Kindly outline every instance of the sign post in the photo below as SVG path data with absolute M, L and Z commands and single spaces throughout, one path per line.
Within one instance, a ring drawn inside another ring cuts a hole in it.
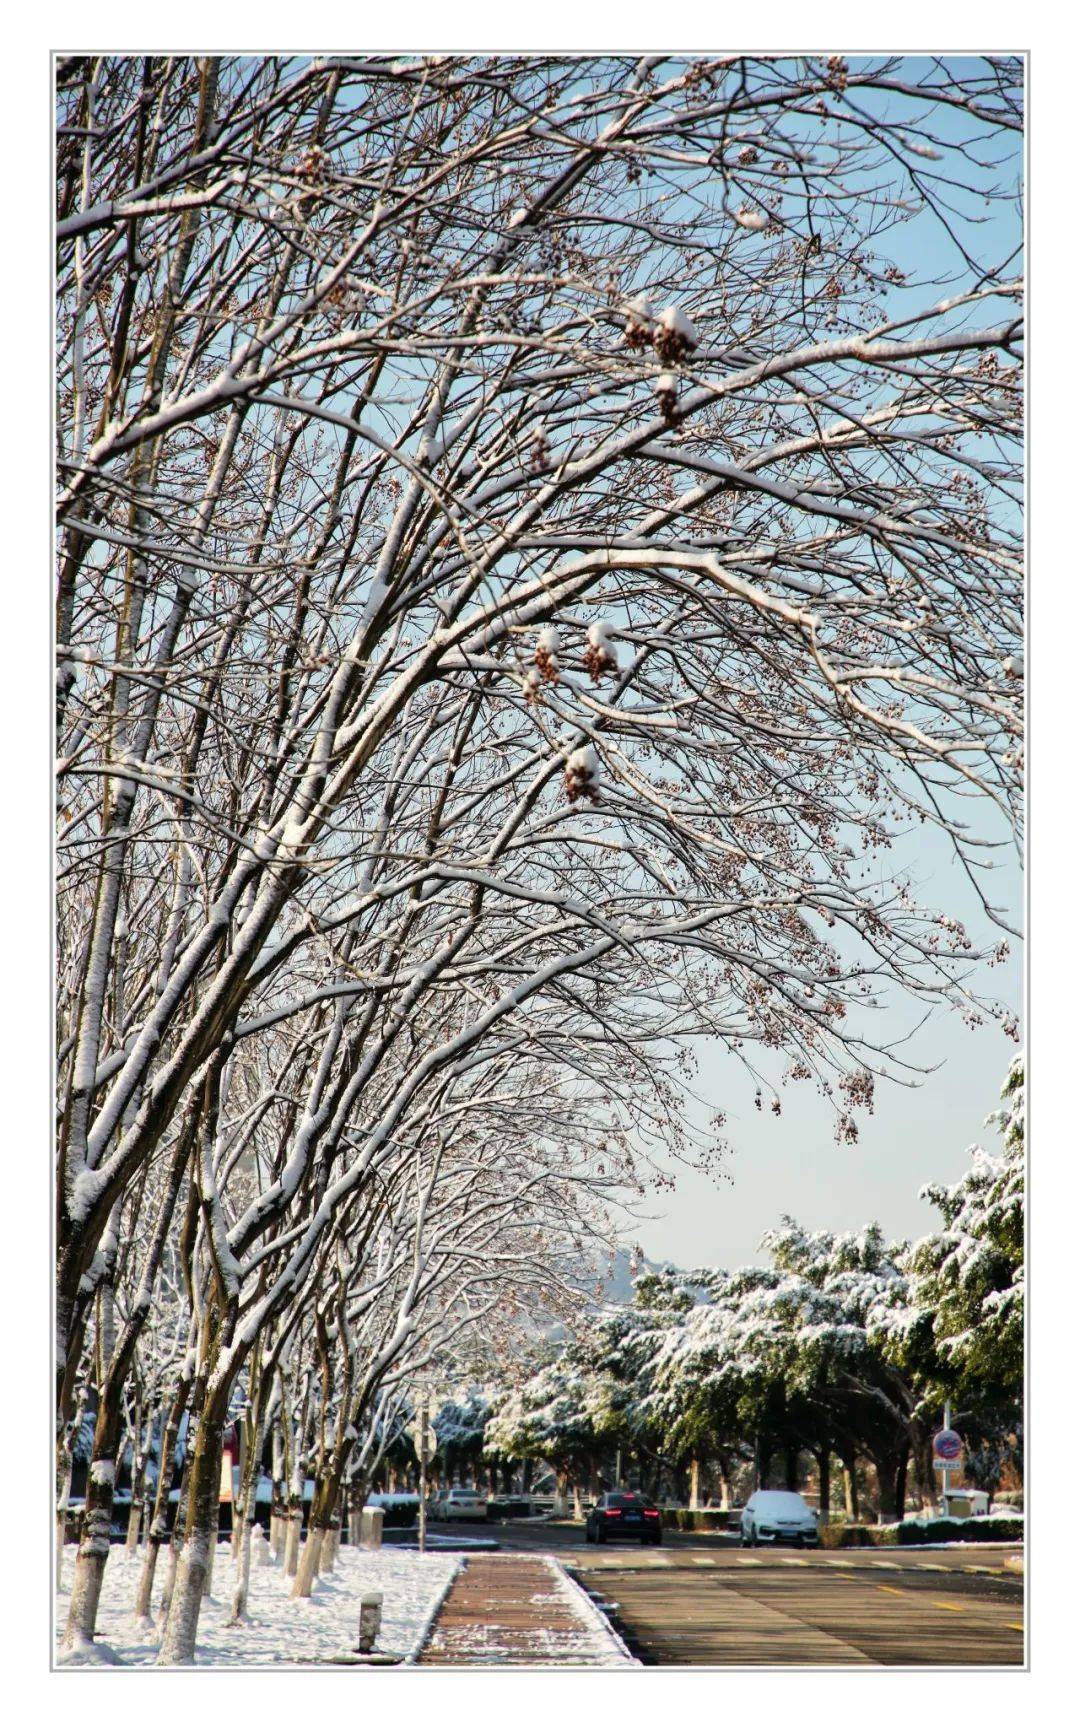
M 426 1551 L 426 1517 L 427 1465 L 434 1456 L 437 1444 L 436 1437 L 429 1420 L 429 1402 L 425 1393 L 420 1399 L 417 1419 L 412 1428 L 413 1443 L 420 1463 L 420 1488 L 418 1545 L 421 1555 Z
M 951 1409 L 947 1401 L 944 1411 L 943 1428 L 934 1435 L 932 1444 L 934 1469 L 942 1472 L 942 1509 L 947 1513 L 949 1480 L 952 1471 L 960 1468 L 962 1463 L 963 1443 L 959 1434 L 951 1428 Z

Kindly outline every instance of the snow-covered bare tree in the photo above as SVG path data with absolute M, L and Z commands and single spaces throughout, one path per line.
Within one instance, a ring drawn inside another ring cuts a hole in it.
M 168 1655 L 189 1657 L 215 1515 L 223 1421 L 266 1346 L 297 1344 L 304 1425 L 331 1409 L 317 1393 L 318 1300 L 364 1286 L 336 1267 L 340 1249 L 372 1244 L 401 1180 L 424 1175 L 444 1121 L 483 1112 L 485 1082 L 520 1104 L 512 1176 L 584 1197 L 569 1229 L 602 1231 L 601 1200 L 639 1190 L 653 1146 L 708 1156 L 679 1120 L 687 1041 L 709 1033 L 744 1058 L 762 1041 L 828 1089 L 845 1132 L 888 1059 L 872 1011 L 890 987 L 983 1016 L 960 914 L 924 908 L 881 857 L 906 822 L 943 830 L 991 917 L 986 836 L 967 817 L 973 795 L 1016 825 L 1022 788 L 1022 564 L 1019 535 L 1020 333 L 1015 248 L 987 216 L 1016 199 L 1021 69 L 1017 61 L 475 57 L 158 58 L 88 55 L 58 63 L 59 668 L 57 1371 L 61 1451 L 94 1348 L 103 1396 L 75 1631 L 92 1621 L 125 1394 L 169 1248 L 187 1265 L 191 1334 L 167 1419 L 193 1413 Z M 903 239 L 930 226 L 944 237 L 948 281 L 904 276 Z M 282 1414 L 272 1375 L 249 1397 L 253 1431 Z M 139 1290 L 119 1324 L 112 1304 L 132 1238 Z

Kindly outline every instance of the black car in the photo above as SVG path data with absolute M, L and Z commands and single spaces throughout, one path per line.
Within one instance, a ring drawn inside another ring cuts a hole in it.
M 593 1507 L 586 1520 L 586 1542 L 602 1543 L 614 1537 L 628 1537 L 638 1539 L 643 1543 L 661 1544 L 661 1512 L 649 1499 L 638 1493 L 615 1491 L 603 1494 Z

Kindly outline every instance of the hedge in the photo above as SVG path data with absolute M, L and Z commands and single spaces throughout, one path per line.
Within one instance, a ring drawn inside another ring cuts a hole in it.
M 965 1520 L 939 1519 L 927 1521 L 906 1521 L 889 1525 L 854 1525 L 832 1524 L 821 1527 L 821 1546 L 829 1548 L 888 1547 L 951 1542 L 966 1543 L 1014 1542 L 1023 1540 L 1024 1524 L 1022 1519 L 1001 1515 Z
M 701 1509 L 679 1508 L 664 1508 L 662 1512 L 662 1524 L 668 1528 L 689 1531 L 725 1531 L 739 1528 L 740 1513 L 729 1509 L 713 1508 Z

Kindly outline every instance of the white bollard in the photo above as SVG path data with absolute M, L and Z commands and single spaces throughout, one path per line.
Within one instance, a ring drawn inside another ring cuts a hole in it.
M 257 1524 L 252 1528 L 251 1539 L 255 1567 L 265 1567 L 269 1561 L 269 1548 L 266 1536 L 261 1525 Z
M 382 1508 L 372 1508 L 364 1507 L 361 1516 L 360 1542 L 362 1546 L 368 1549 L 380 1549 L 382 1542 L 382 1534 L 384 1513 Z
M 383 1593 L 377 1591 L 364 1594 L 361 1598 L 357 1652 L 368 1653 L 373 1651 L 381 1628 Z

